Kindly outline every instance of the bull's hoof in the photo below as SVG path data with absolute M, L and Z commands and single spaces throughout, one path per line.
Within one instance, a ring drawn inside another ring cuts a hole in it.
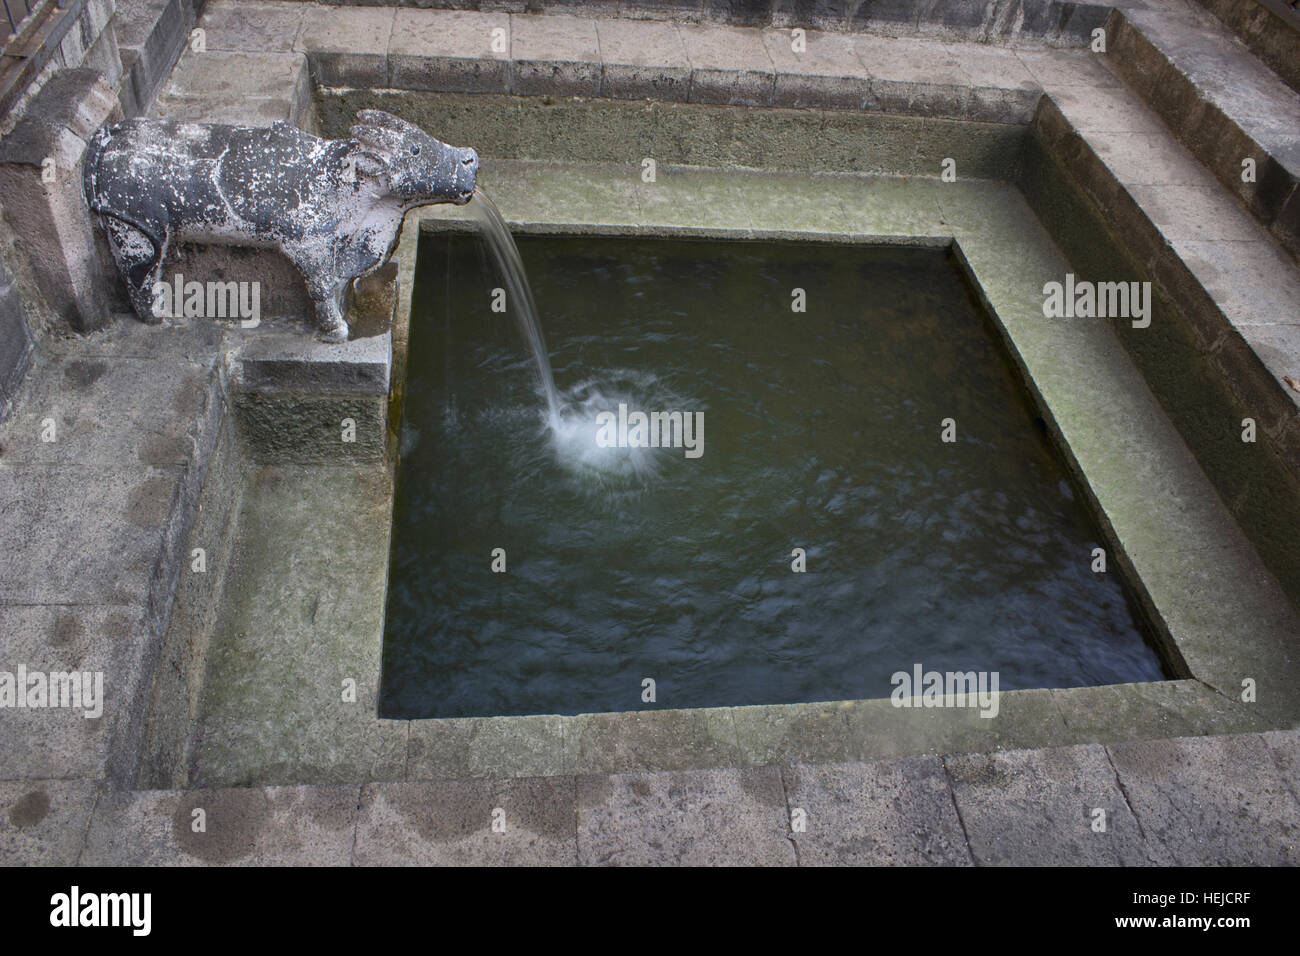
M 317 338 L 320 341 L 330 343 L 339 343 L 348 341 L 349 337 L 349 327 L 344 321 L 338 324 L 322 330 L 318 333 Z

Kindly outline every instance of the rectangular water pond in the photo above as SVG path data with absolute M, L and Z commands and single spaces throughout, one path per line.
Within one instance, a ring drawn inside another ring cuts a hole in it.
M 894 673 L 915 670 L 997 672 L 1001 690 L 1160 680 L 1166 676 L 1137 606 L 1113 561 L 1104 574 L 1091 570 L 1102 536 L 995 333 L 945 249 L 599 237 L 519 237 L 566 413 L 559 435 L 550 431 L 534 362 L 512 314 L 498 311 L 502 282 L 477 235 L 445 232 L 422 236 L 413 306 L 387 608 L 380 713 L 395 718 L 574 713 L 889 697 Z M 637 412 L 682 412 L 695 430 L 663 433 L 671 447 L 630 447 L 648 431 L 634 427 Z M 654 680 L 655 701 L 643 701 L 646 679 Z

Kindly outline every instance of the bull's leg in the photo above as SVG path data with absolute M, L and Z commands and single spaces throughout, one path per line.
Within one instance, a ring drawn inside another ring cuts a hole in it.
M 134 310 L 141 320 L 150 324 L 159 324 L 163 317 L 155 308 L 153 289 L 159 278 L 165 259 L 168 243 L 165 234 L 161 245 L 158 249 L 144 232 L 118 219 L 109 217 L 105 223 L 111 249 L 127 287 L 128 294 Z M 177 304 L 173 303 L 173 310 L 178 312 Z
M 351 280 L 334 274 L 330 263 L 321 262 L 318 256 L 295 249 L 286 249 L 286 254 L 303 275 L 307 290 L 314 303 L 318 325 L 318 338 L 328 342 L 342 342 L 349 338 L 349 329 L 344 314 L 345 294 Z
M 342 342 L 348 340 L 350 331 L 344 315 L 344 302 L 347 280 L 340 280 L 331 278 L 318 283 L 308 282 L 308 290 L 315 304 L 319 329 L 318 336 L 321 340 L 329 342 Z

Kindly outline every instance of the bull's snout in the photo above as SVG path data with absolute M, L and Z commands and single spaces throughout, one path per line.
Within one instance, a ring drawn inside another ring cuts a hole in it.
M 460 195 L 456 201 L 458 205 L 466 203 L 471 199 L 476 187 L 479 158 L 477 152 L 472 148 L 467 147 L 457 151 L 457 168 L 455 173 L 457 184 L 460 188 Z

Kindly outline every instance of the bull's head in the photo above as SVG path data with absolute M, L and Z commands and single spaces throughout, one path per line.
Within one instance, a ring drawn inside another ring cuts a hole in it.
M 384 111 L 364 109 L 357 112 L 358 123 L 349 132 L 359 146 L 353 153 L 358 173 L 385 179 L 389 190 L 408 206 L 447 202 L 463 204 L 469 201 L 477 184 L 478 156 L 473 148 L 454 148 L 432 137 L 418 127 Z

